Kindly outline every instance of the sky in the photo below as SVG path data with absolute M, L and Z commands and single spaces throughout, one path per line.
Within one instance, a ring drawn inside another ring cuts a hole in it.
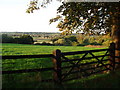
M 59 6 L 61 3 L 55 0 L 54 0 L 51 5 L 50 3 L 47 7 L 48 8 L 42 8 L 39 10 L 35 11 L 35 12 L 30 14 L 26 13 L 26 9 L 29 7 L 26 5 L 29 5 L 30 0 L 0 0 L 0 32 L 59 32 L 58 28 L 56 28 L 57 24 L 58 23 L 53 23 L 50 25 L 49 26 L 49 21 L 50 19 L 55 17 L 56 15 L 56 11 Z

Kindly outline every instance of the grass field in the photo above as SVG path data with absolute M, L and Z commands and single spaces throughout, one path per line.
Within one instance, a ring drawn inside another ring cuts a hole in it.
M 34 45 L 16 44 L 2 44 L 2 55 L 30 55 L 47 54 L 52 54 L 53 50 L 59 49 L 63 52 L 79 51 L 90 50 L 97 49 L 101 49 L 99 48 L 93 48 L 77 46 L 46 46 Z M 34 88 L 39 88 L 43 86 L 47 88 L 51 87 L 52 88 L 56 87 L 56 86 L 49 84 L 40 84 L 40 80 L 45 78 L 46 79 L 51 78 L 50 75 L 52 75 L 52 72 L 44 72 L 42 73 L 38 72 L 35 72 L 31 73 L 25 73 L 17 74 L 7 75 L 3 75 L 3 88 L 8 87 L 8 88 L 12 88 L 14 87 L 18 88 L 22 87 L 31 88 L 36 87 Z M 12 70 L 29 69 L 37 68 L 52 67 L 53 65 L 51 58 L 40 58 L 42 59 L 36 58 L 38 59 L 20 59 L 12 60 L 14 59 L 8 60 L 2 60 L 2 69 L 5 70 Z M 92 87 L 91 82 L 92 81 L 87 81 L 91 79 L 90 78 L 79 81 L 73 81 L 66 84 L 65 85 L 64 87 L 66 88 L 70 87 L 69 86 L 73 88 L 76 87 L 81 88 L 86 87 L 87 89 L 87 82 L 89 82 L 88 87 Z M 80 84 L 78 82 L 82 83 L 81 84 L 80 86 L 76 86 Z M 98 54 L 102 54 L 100 53 L 95 53 Z M 99 87 L 99 84 L 98 86 L 95 87 Z M 92 79 L 94 77 L 93 75 Z M 83 85 L 86 84 L 85 86 Z M 96 75 L 95 76 L 96 78 Z M 74 84 L 75 83 L 77 84 Z M 81 86 L 82 85 L 84 86 Z
M 50 54 L 54 51 L 53 50 L 59 49 L 63 52 L 79 51 L 89 50 L 98 49 L 100 48 L 92 48 L 88 47 L 76 46 L 47 46 L 33 45 L 18 44 L 2 44 L 2 55 L 28 55 L 43 54 Z
M 79 51 L 90 50 L 97 49 L 101 49 L 99 48 L 92 48 L 88 47 L 74 46 L 47 46 L 33 45 L 17 44 L 2 44 L 2 53 L 3 57 L 5 55 L 32 55 L 47 54 L 52 54 L 53 50 L 59 49 L 63 52 Z M 51 60 L 51 58 L 39 58 L 35 59 L 24 59 L 20 60 L 22 59 L 3 60 L 2 64 L 3 62 L 3 70 L 10 70 L 23 69 L 38 68 L 49 67 L 54 66 L 51 64 L 53 64 Z M 105 54 L 102 52 L 97 52 L 99 53 L 94 53 L 97 54 Z M 79 59 L 79 56 L 74 56 L 76 55 L 70 57 L 73 58 L 78 57 Z

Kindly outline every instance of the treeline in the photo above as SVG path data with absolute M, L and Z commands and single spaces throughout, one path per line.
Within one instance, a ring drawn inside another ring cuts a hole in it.
M 58 45 L 73 46 L 78 46 L 93 45 L 100 45 L 109 46 L 109 44 L 111 41 L 111 39 L 109 35 L 101 35 L 97 36 L 89 35 L 80 34 L 78 35 L 74 36 L 76 35 L 74 35 L 62 37 L 57 37 L 53 39 L 50 40 L 54 43 L 52 44 Z
M 13 37 L 6 34 L 2 34 L 0 37 L 1 38 L 1 42 L 4 43 L 12 43 L 25 44 L 33 44 L 34 42 L 33 38 L 29 35 L 25 34 L 26 35 L 20 35 L 22 36 L 18 37 L 13 38 Z
M 55 37 L 52 39 L 51 38 L 52 43 L 47 43 L 49 42 L 44 41 L 41 43 L 37 42 L 39 43 L 35 43 L 35 45 L 47 45 L 62 46 L 79 46 L 94 45 L 98 45 L 109 46 L 109 42 L 110 44 L 112 40 L 111 39 L 110 35 L 100 35 L 98 36 L 90 35 L 79 34 L 77 35 L 61 36 Z M 0 42 L 5 43 L 11 43 L 26 44 L 34 44 L 34 41 L 32 36 L 28 34 L 25 34 L 18 37 L 13 37 L 6 34 L 2 34 L 0 37 L 3 39 L 1 39 L 2 41 Z

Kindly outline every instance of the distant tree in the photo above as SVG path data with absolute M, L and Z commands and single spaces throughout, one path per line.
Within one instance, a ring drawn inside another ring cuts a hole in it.
M 15 43 L 20 43 L 21 39 L 20 41 L 20 38 L 14 38 Z
M 33 44 L 34 42 L 33 38 L 29 35 L 24 35 L 20 36 L 20 38 L 16 40 L 18 40 L 18 43 L 25 44 Z
M 74 41 L 70 44 L 72 44 L 72 46 L 78 46 L 79 44 L 80 43 Z
M 59 39 L 62 39 L 62 37 L 52 37 L 51 42 L 52 40 L 52 44 L 53 43 Z
M 100 36 L 96 36 L 95 39 L 96 42 L 102 45 L 105 40 L 104 41 L 105 37 L 104 36 L 106 35 L 98 35 Z M 109 46 L 109 45 L 108 44 L 108 46 Z
M 83 44 L 83 39 L 84 41 L 85 36 L 81 34 L 78 34 L 76 37 L 79 44 Z
M 67 40 L 70 40 L 72 43 L 73 41 L 77 42 L 77 40 L 76 36 L 72 35 L 68 36 L 64 36 L 66 37 L 63 39 Z
M 84 38 L 83 43 L 84 44 L 88 45 L 90 43 L 88 38 Z
M 12 36 L 8 36 L 7 34 L 2 34 L 2 43 L 14 43 L 14 40 Z
M 54 41 L 52 42 L 56 45 L 59 45 L 72 46 L 72 45 L 75 46 L 77 45 L 77 40 L 76 36 L 71 35 L 69 36 L 65 36 L 53 38 L 51 41 Z
M 48 42 L 43 41 L 41 44 L 38 45 L 53 45 Z
M 65 40 L 63 39 L 59 39 L 55 41 L 54 44 L 57 45 L 64 45 L 65 44 Z

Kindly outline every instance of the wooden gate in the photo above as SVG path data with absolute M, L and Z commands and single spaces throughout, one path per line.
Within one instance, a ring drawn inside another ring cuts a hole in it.
M 55 71 L 54 76 L 54 81 L 59 82 L 61 82 L 74 79 L 85 77 L 90 75 L 93 74 L 104 71 L 109 70 L 110 70 L 110 65 L 108 61 L 110 59 L 106 58 L 110 55 L 109 53 L 109 49 L 101 49 L 99 50 L 95 50 L 81 51 L 73 52 L 61 53 L 61 51 L 59 50 L 54 51 L 55 59 L 53 59 Z M 104 54 L 100 55 L 95 55 L 96 52 L 104 52 Z M 70 56 L 74 57 L 71 55 L 77 55 L 76 57 L 72 58 Z

